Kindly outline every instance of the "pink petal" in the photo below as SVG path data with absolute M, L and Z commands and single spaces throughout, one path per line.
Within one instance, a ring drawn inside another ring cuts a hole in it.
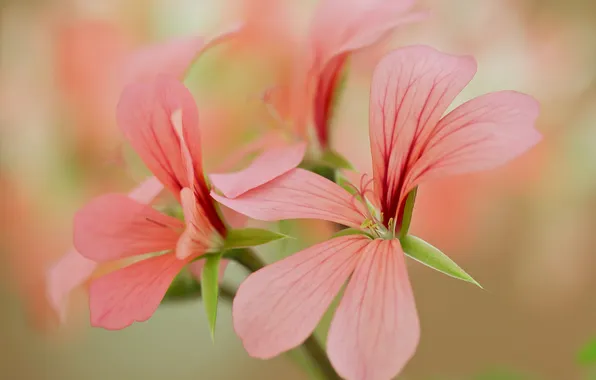
M 164 42 L 148 46 L 133 53 L 126 61 L 122 69 L 122 81 L 124 85 L 139 81 L 148 80 L 157 75 L 164 74 L 182 80 L 192 64 L 203 53 L 209 48 L 222 42 L 235 35 L 239 30 L 240 26 L 233 26 L 226 31 L 210 39 L 195 36 L 189 37 L 177 38 Z
M 202 162 L 198 112 L 192 93 L 180 82 L 172 77 L 158 76 L 151 81 L 130 85 L 124 90 L 118 106 L 117 115 L 118 122 L 124 133 L 147 166 L 160 181 L 177 197 L 184 186 L 192 188 L 196 193 L 199 204 L 213 225 L 222 233 L 225 229 L 212 203 L 202 169 Z
M 214 171 L 225 172 L 230 171 L 237 167 L 250 155 L 261 151 L 267 148 L 278 146 L 286 146 L 287 142 L 286 140 L 279 130 L 272 130 L 262 134 L 258 138 L 246 143 L 226 157 L 217 167 Z
M 248 191 L 266 183 L 295 168 L 300 164 L 304 156 L 306 148 L 306 143 L 298 143 L 288 146 L 281 146 L 268 149 L 259 156 L 245 169 L 234 173 L 220 174 L 211 174 L 209 177 L 214 186 L 224 194 L 227 198 L 235 198 L 243 194 Z
M 67 304 L 69 293 L 88 280 L 97 267 L 97 263 L 82 256 L 73 248 L 49 268 L 47 274 L 47 286 L 48 298 L 51 305 L 58 314 L 61 323 L 65 323 L 68 304 Z M 150 177 L 129 192 L 128 197 L 141 203 L 148 204 L 152 202 L 159 194 L 164 186 L 154 177 Z
M 394 29 L 399 26 L 426 20 L 430 13 L 425 11 L 415 13 L 403 14 L 403 7 L 398 5 L 388 4 L 388 6 L 380 9 L 371 14 L 369 18 L 362 21 L 359 32 L 354 33 L 353 37 L 345 41 L 336 51 L 336 55 L 342 54 L 346 52 L 351 52 L 371 46 L 380 40 Z
M 138 83 L 126 87 L 118 104 L 117 115 L 118 123 L 123 132 L 147 166 L 153 173 L 173 194 L 178 195 L 181 189 L 190 185 L 179 137 L 176 128 L 184 129 L 186 141 L 193 141 L 190 153 L 201 171 L 196 175 L 200 177 L 202 173 L 200 166 L 201 159 L 198 111 L 193 96 L 184 85 L 175 79 L 164 76 L 160 76 L 151 81 Z M 174 125 L 174 119 L 180 119 L 180 126 Z
M 143 322 L 150 318 L 158 307 L 173 279 L 188 262 L 187 260 L 179 260 L 172 254 L 165 254 L 143 260 L 103 276 L 91 283 L 90 290 L 90 302 L 91 322 L 92 326 L 113 330 L 121 329 L 130 325 L 134 322 Z
M 203 268 L 205 264 L 205 260 L 201 259 L 193 262 L 189 265 L 189 269 L 192 275 L 198 280 L 200 280 L 202 273 Z M 229 260 L 222 259 L 220 262 L 219 273 L 219 281 L 222 282 L 224 277 L 225 272 L 229 263 Z
M 502 91 L 478 97 L 458 107 L 443 118 L 437 125 L 429 139 L 421 156 L 412 169 L 407 180 L 408 187 L 413 187 L 432 178 L 438 178 L 454 174 L 466 173 L 490 169 L 501 165 L 525 152 L 540 141 L 541 135 L 534 127 L 539 111 L 539 103 L 530 96 L 512 91 Z
M 369 239 L 359 235 L 353 235 L 334 239 L 318 244 L 264 268 L 250 275 L 241 285 L 233 303 L 233 318 L 235 331 L 242 340 L 245 348 L 251 356 L 264 359 L 270 358 L 299 345 L 311 334 L 331 302 L 353 270 L 358 260 L 360 251 L 369 243 Z
M 98 262 L 105 262 L 136 255 L 173 249 L 176 245 L 180 232 L 185 226 L 177 219 L 161 213 L 151 207 L 137 202 L 121 194 L 106 194 L 93 200 L 76 213 L 74 220 L 74 246 L 85 257 Z
M 370 140 L 376 191 L 381 204 L 381 210 L 386 218 L 385 223 L 397 214 L 405 172 L 419 156 L 421 150 L 441 117 L 452 101 L 472 78 L 477 67 L 473 58 L 448 55 L 426 46 L 411 46 L 396 50 L 384 57 L 375 70 L 371 88 L 370 111 Z
M 357 228 L 361 225 L 365 218 L 366 213 L 363 207 L 350 193 L 326 178 L 302 169 L 294 169 L 289 172 L 255 189 L 249 191 L 234 199 L 224 197 L 212 192 L 213 198 L 224 205 L 236 211 L 258 220 L 273 221 L 288 219 L 322 219 Z
M 414 0 L 327 0 L 321 2 L 311 28 L 311 37 L 314 48 L 318 55 L 319 62 L 327 62 L 335 56 L 372 45 L 397 26 L 405 22 L 416 21 L 413 17 L 405 14 L 413 4 Z
M 58 261 L 49 268 L 47 274 L 47 295 L 51 305 L 57 313 L 61 323 L 65 323 L 68 304 L 68 296 L 70 292 L 88 280 L 97 267 L 97 263 L 82 256 L 76 250 L 71 249 Z
M 218 243 L 219 236 L 198 203 L 194 192 L 188 188 L 184 188 L 181 193 L 181 203 L 186 223 L 186 228 L 177 243 L 176 252 L 177 259 L 184 259 L 192 256 L 195 257 L 204 254 L 210 248 L 214 247 Z
M 236 229 L 245 227 L 248 220 L 248 217 L 245 215 L 237 212 L 222 204 L 220 204 L 220 210 L 223 218 L 231 228 Z
M 398 374 L 413 355 L 418 344 L 420 331 L 416 308 L 404 260 L 404 255 L 398 240 L 375 240 L 370 242 L 362 254 L 355 271 L 347 287 L 331 325 L 328 338 L 327 350 L 330 360 L 341 377 L 351 380 L 390 380 Z

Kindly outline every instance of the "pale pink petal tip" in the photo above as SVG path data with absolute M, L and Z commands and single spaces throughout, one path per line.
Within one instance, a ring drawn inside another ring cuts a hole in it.
M 80 255 L 76 250 L 72 249 L 66 253 L 63 257 L 48 269 L 47 274 L 47 296 L 50 304 L 57 314 L 61 323 L 65 323 L 67 318 L 68 298 L 72 291 L 87 281 L 93 273 L 97 266 L 95 262 L 88 259 Z
M 334 239 L 318 244 L 264 268 L 250 275 L 241 285 L 233 303 L 233 319 L 235 331 L 241 339 L 247 352 L 252 356 L 257 358 L 268 359 L 299 345 L 312 333 L 322 316 L 353 270 L 359 257 L 358 253 L 367 245 L 370 240 L 360 235 L 353 235 Z
M 266 183 L 286 173 L 290 170 L 296 168 L 301 162 L 304 156 L 306 149 L 306 143 L 299 143 L 287 146 L 275 147 L 267 150 L 258 157 L 245 169 L 235 173 L 219 174 L 211 174 L 209 177 L 214 186 L 224 195 L 229 198 L 235 198 L 250 190 Z
M 158 75 L 166 75 L 175 77 L 181 80 L 192 64 L 205 50 L 224 41 L 238 33 L 243 27 L 243 23 L 236 23 L 231 25 L 221 33 L 207 39 L 197 36 L 193 36 L 179 37 L 166 41 L 147 46 L 131 54 L 123 64 L 121 71 L 121 80 L 122 86 L 139 81 L 147 80 Z
M 181 79 L 184 74 L 192 62 L 205 46 L 205 40 L 201 37 L 186 37 L 178 38 L 148 46 L 136 51 L 127 59 L 122 68 L 121 81 L 123 87 L 129 84 L 140 81 L 147 80 L 155 76 L 162 74 L 172 76 Z

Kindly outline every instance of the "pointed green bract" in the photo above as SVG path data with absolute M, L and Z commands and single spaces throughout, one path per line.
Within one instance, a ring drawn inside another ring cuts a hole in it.
M 224 249 L 246 248 L 264 244 L 289 237 L 289 236 L 279 233 L 267 230 L 254 228 L 246 228 L 242 229 L 234 229 L 228 231 L 224 244 Z
M 326 149 L 321 158 L 321 163 L 322 163 L 336 169 L 346 169 L 353 170 L 353 166 L 347 159 L 337 152 L 331 149 Z
M 215 254 L 213 255 L 207 255 L 205 259 L 205 264 L 202 272 L 201 281 L 201 288 L 204 308 L 206 313 L 210 329 L 212 340 L 214 340 L 215 329 L 217 316 L 217 311 L 219 295 L 219 266 L 221 258 L 221 254 Z
M 482 288 L 482 286 L 476 281 L 452 260 L 438 249 L 430 244 L 419 238 L 412 235 L 407 235 L 400 240 L 404 252 L 410 257 L 438 271 L 453 277 L 476 285 Z

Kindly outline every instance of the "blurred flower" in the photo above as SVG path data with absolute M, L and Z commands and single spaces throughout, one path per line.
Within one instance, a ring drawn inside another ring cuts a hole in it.
M 393 2 L 378 0 L 372 2 L 325 0 L 319 4 L 310 26 L 307 39 L 298 43 L 293 52 L 294 67 L 287 85 L 280 85 L 269 90 L 265 96 L 265 100 L 272 105 L 282 120 L 293 124 L 291 133 L 302 139 L 308 139 L 308 118 L 312 115 L 318 143 L 323 150 L 329 146 L 329 129 L 335 98 L 340 87 L 344 68 L 351 53 L 372 45 L 400 24 L 416 21 L 424 17 L 423 13 L 405 14 L 414 2 L 410 0 L 405 0 Z
M 354 195 L 329 180 L 302 169 L 295 169 L 255 189 L 238 195 L 230 190 L 228 183 L 212 178 L 215 187 L 221 190 L 224 196 L 211 192 L 215 199 L 233 209 L 260 220 L 274 220 L 310 218 L 327 220 L 361 230 L 363 234 L 338 237 L 311 247 L 249 276 L 240 287 L 234 302 L 234 326 L 250 355 L 262 358 L 273 357 L 300 344 L 313 331 L 323 314 L 348 278 L 352 275 L 330 328 L 327 347 L 330 359 L 340 376 L 350 379 L 389 379 L 398 374 L 416 350 L 419 337 L 419 323 L 399 237 L 407 234 L 409 225 L 404 218 L 406 198 L 420 183 L 454 174 L 484 170 L 499 166 L 534 146 L 542 138 L 533 126 L 538 113 L 538 103 L 529 96 L 511 91 L 491 93 L 469 101 L 442 117 L 449 105 L 475 75 L 477 65 L 472 58 L 447 55 L 425 46 L 414 46 L 397 50 L 385 57 L 376 68 L 371 89 L 370 110 L 370 134 L 374 179 L 374 190 L 363 175 Z
M 122 87 L 118 81 L 118 74 L 124 59 L 132 49 L 132 38 L 112 21 L 85 19 L 58 24 L 54 36 L 56 83 L 64 96 L 66 108 L 72 117 L 73 132 L 77 138 L 80 152 L 88 156 L 100 153 L 96 151 L 117 144 L 119 136 L 114 124 L 114 112 L 118 97 Z

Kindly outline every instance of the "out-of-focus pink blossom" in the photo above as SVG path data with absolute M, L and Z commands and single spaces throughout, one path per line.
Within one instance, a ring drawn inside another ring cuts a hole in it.
M 422 13 L 407 13 L 414 3 L 410 0 L 391 1 L 379 0 L 366 2 L 358 0 L 343 1 L 333 0 L 323 0 L 319 5 L 315 13 L 306 39 L 299 42 L 295 49 L 293 57 L 294 66 L 287 85 L 280 85 L 268 91 L 265 98 L 277 111 L 282 118 L 293 124 L 292 130 L 299 138 L 307 139 L 309 118 L 312 117 L 318 144 L 324 149 L 329 146 L 329 125 L 331 120 L 334 97 L 341 80 L 342 72 L 351 53 L 370 46 L 377 42 L 394 28 L 402 24 L 419 20 L 426 15 Z

